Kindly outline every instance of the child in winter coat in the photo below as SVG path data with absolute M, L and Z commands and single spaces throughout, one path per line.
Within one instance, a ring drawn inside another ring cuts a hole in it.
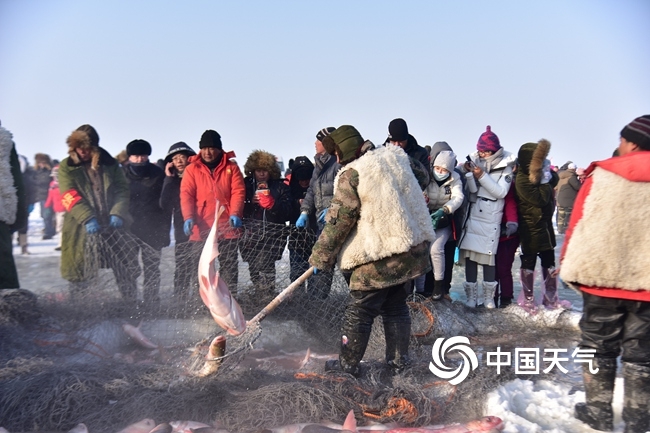
M 434 287 L 431 299 L 440 300 L 443 296 L 443 282 L 445 274 L 445 246 L 453 231 L 453 213 L 462 205 L 464 197 L 462 182 L 458 173 L 453 170 L 456 164 L 456 155 L 451 151 L 441 151 L 431 164 L 431 180 L 426 190 L 427 203 L 436 237 L 430 248 L 430 254 L 434 276 Z
M 50 175 L 52 179 L 50 183 L 47 198 L 45 204 L 45 208 L 51 208 L 55 216 L 56 225 L 55 228 L 55 233 L 60 235 L 62 230 L 65 212 L 65 207 L 63 206 L 61 193 L 59 189 L 58 174 L 59 166 L 57 165 L 52 170 Z M 59 236 L 59 241 L 57 247 L 55 248 L 56 252 L 61 250 L 61 236 Z

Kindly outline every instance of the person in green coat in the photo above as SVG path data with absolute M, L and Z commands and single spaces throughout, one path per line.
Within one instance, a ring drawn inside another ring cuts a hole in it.
M 71 296 L 78 296 L 88 289 L 90 279 L 96 275 L 98 264 L 91 261 L 92 255 L 87 254 L 86 243 L 93 241 L 98 245 L 99 261 L 113 269 L 120 292 L 126 300 L 136 300 L 136 279 L 140 271 L 137 262 L 137 258 L 124 243 L 124 236 L 114 236 L 116 230 L 121 230 L 130 223 L 129 206 L 129 186 L 122 170 L 116 160 L 107 152 L 99 146 L 99 137 L 95 129 L 89 125 L 82 125 L 67 138 L 69 156 L 60 163 L 59 176 L 59 186 L 66 211 L 62 233 L 61 258 L 61 276 L 70 282 Z
M 12 233 L 27 224 L 27 213 L 26 194 L 19 162 L 11 132 L 0 126 L 0 289 L 11 289 L 20 288 L 17 272 L 13 256 Z
M 544 283 L 543 305 L 549 308 L 557 308 L 559 304 L 557 293 L 557 276 L 555 270 L 555 255 L 554 250 L 556 243 L 552 221 L 555 208 L 554 189 L 558 182 L 558 175 L 550 169 L 550 162 L 547 158 L 551 145 L 547 140 L 541 140 L 537 143 L 527 143 L 521 146 L 518 153 L 518 172 L 515 182 L 517 206 L 519 221 L 518 229 L 521 245 L 521 267 L 520 272 L 523 294 L 521 301 L 521 307 L 532 311 L 535 307 L 533 290 L 535 277 L 534 273 L 537 257 L 540 258 Z

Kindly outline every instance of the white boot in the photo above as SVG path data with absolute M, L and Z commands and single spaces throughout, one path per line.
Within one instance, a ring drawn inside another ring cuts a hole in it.
M 498 284 L 497 282 L 487 282 L 483 281 L 484 306 L 489 309 L 495 309 L 494 297 L 495 291 Z
M 463 282 L 463 287 L 464 287 L 467 299 L 466 306 L 471 308 L 475 308 L 477 304 L 477 282 L 470 283 L 472 282 Z

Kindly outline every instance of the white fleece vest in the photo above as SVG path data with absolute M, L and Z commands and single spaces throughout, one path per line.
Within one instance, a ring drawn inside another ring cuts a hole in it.
M 584 202 L 582 218 L 576 224 L 566 249 L 561 266 L 561 278 L 570 283 L 577 283 L 588 286 L 629 290 L 650 290 L 650 225 L 648 221 L 650 214 L 650 183 L 633 182 L 597 166 L 592 175 L 592 186 Z
M 336 191 L 340 175 L 350 169 L 355 169 L 359 174 L 359 184 L 357 190 L 361 204 L 360 216 L 357 224 L 348 237 L 342 248 L 338 262 L 340 268 L 347 270 L 397 254 L 406 252 L 425 241 L 433 242 L 435 235 L 422 191 L 411 169 L 407 154 L 398 146 L 385 146 L 367 153 L 360 158 L 344 166 L 338 173 L 334 183 Z
M 0 127 L 0 221 L 10 225 L 14 223 L 16 218 L 18 201 L 17 191 L 14 185 L 14 181 L 11 170 L 10 158 L 13 145 L 12 134 L 4 128 Z

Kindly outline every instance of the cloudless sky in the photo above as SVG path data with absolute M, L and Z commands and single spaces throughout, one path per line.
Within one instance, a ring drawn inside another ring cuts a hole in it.
M 207 128 L 220 132 L 226 150 L 234 150 L 241 167 L 252 150 L 265 149 L 287 161 L 300 154 L 313 158 L 315 133 L 325 126 L 355 125 L 364 137 L 380 145 L 387 137 L 387 126 L 391 119 L 402 116 L 421 146 L 447 140 L 461 159 L 475 148 L 478 137 L 489 123 L 506 150 L 516 152 L 523 143 L 545 138 L 552 142 L 551 157 L 558 166 L 570 159 L 584 168 L 591 161 L 608 157 L 617 146 L 621 128 L 637 116 L 650 113 L 650 0 L 540 0 L 308 1 L 26 0 L 0 0 L 0 122 L 13 133 L 19 152 L 33 161 L 33 155 L 41 151 L 61 160 L 67 154 L 66 136 L 84 122 L 97 128 L 101 146 L 115 156 L 130 141 L 141 137 L 153 145 L 152 159 L 163 158 L 171 144 L 183 140 L 198 151 L 198 140 Z

